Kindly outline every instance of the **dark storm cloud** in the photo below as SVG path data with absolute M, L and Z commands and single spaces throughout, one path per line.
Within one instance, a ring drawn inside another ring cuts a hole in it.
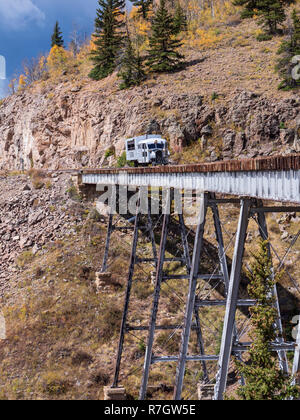
M 89 36 L 93 31 L 95 12 L 98 4 L 98 0 L 0 0 L 0 54 L 6 58 L 7 66 L 7 74 L 9 78 L 17 71 L 21 69 L 22 61 L 26 58 L 30 58 L 49 51 L 50 47 L 50 39 L 56 19 L 59 21 L 64 37 L 66 44 L 68 44 L 70 35 L 74 26 Z M 2 96 L 4 82 L 0 83 L 0 96 L 2 88 Z

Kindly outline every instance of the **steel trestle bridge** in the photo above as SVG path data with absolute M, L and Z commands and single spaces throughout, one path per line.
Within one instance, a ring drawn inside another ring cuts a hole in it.
M 165 273 L 164 266 L 170 259 L 166 257 L 166 247 L 173 219 L 169 213 L 164 214 L 160 234 L 160 243 L 157 249 L 154 232 L 154 223 L 149 209 L 146 219 L 141 215 L 140 200 L 137 201 L 136 212 L 134 219 L 132 249 L 129 265 L 127 284 L 115 372 L 112 388 L 118 388 L 125 336 L 131 331 L 145 331 L 147 335 L 146 350 L 141 378 L 140 399 L 146 399 L 151 366 L 157 363 L 172 362 L 177 364 L 174 392 L 174 399 L 179 400 L 183 398 L 186 364 L 193 361 L 201 363 L 204 384 L 213 384 L 214 400 L 222 400 L 227 389 L 228 377 L 232 354 L 242 360 L 243 353 L 247 351 L 251 343 L 241 342 L 237 324 L 237 309 L 250 307 L 256 303 L 240 295 L 241 278 L 243 274 L 245 248 L 250 220 L 255 220 L 260 237 L 264 240 L 269 240 L 266 213 L 300 213 L 300 154 L 296 155 L 188 165 L 146 168 L 92 169 L 80 171 L 79 183 L 83 189 L 100 186 L 127 186 L 141 188 L 168 188 L 167 199 L 170 206 L 174 199 L 173 190 L 195 190 L 201 193 L 200 208 L 192 252 L 189 247 L 187 230 L 183 214 L 179 214 L 178 228 L 180 232 L 182 255 L 173 259 L 182 262 L 187 274 L 179 276 Z M 151 314 L 148 325 L 144 327 L 129 324 L 129 316 L 134 274 L 136 266 L 143 263 L 153 264 L 155 271 L 155 280 Z M 186 278 L 189 282 L 183 324 L 176 326 L 157 325 L 159 306 L 163 284 L 171 279 L 181 281 Z M 284 331 L 277 287 L 274 287 L 273 294 L 275 307 L 278 315 L 276 324 L 277 338 L 269 350 L 277 352 L 280 368 L 286 373 L 292 374 L 296 382 L 300 375 L 300 327 L 296 342 L 285 342 Z M 225 311 L 220 352 L 216 354 L 207 354 L 203 337 L 202 320 L 198 310 L 204 307 L 224 307 Z M 240 203 L 240 212 L 236 235 L 231 269 L 229 269 L 219 208 L 222 204 Z M 217 248 L 219 270 L 209 274 L 200 272 L 201 262 L 206 251 L 204 240 L 208 209 L 212 212 Z M 181 330 L 181 343 L 177 356 L 160 356 L 155 354 L 155 336 L 158 330 Z M 198 281 L 218 281 L 224 288 L 224 299 L 202 299 L 197 292 Z M 109 218 L 107 237 L 103 263 L 102 273 L 107 273 L 112 232 L 123 228 L 114 223 L 115 215 L 111 214 Z M 153 254 L 152 258 L 138 258 L 137 254 L 140 232 L 147 233 Z M 197 332 L 198 355 L 191 355 L 189 349 L 190 338 L 192 330 Z M 217 375 L 213 378 L 209 377 L 208 363 L 213 361 L 217 363 Z M 271 258 L 277 257 L 282 268 L 284 264 L 269 241 L 268 251 Z M 295 353 L 291 372 L 287 355 L 291 350 Z M 300 232 L 294 236 L 290 248 L 295 245 L 300 236 Z M 296 287 L 300 287 L 299 276 L 298 282 L 288 274 Z M 126 225 L 124 229 L 131 229 Z

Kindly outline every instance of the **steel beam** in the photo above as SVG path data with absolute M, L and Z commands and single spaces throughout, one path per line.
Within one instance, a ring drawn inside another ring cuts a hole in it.
M 89 184 L 140 186 L 151 186 L 156 187 L 206 191 L 239 197 L 246 196 L 268 200 L 299 204 L 300 202 L 300 173 L 299 166 L 296 170 L 281 168 L 277 170 L 273 167 L 259 169 L 260 162 L 254 160 L 254 170 L 248 170 L 244 165 L 243 158 L 235 166 L 240 170 L 226 170 L 227 162 L 221 162 L 220 171 L 217 170 L 218 164 L 214 167 L 210 166 L 204 169 L 186 166 L 175 167 L 151 168 L 144 168 L 113 170 L 102 170 L 100 174 L 95 171 L 82 174 L 82 183 Z M 230 169 L 230 162 L 228 166 Z
M 181 398 L 186 361 L 190 334 L 193 314 L 194 313 L 195 305 L 196 289 L 203 243 L 204 232 L 208 203 L 208 194 L 204 193 L 202 198 L 199 218 L 195 242 L 193 258 L 190 276 L 190 280 L 187 305 L 185 313 L 184 324 L 178 364 L 176 374 L 176 379 L 174 393 L 174 400 L 180 400 Z
M 181 234 L 181 238 L 183 247 L 184 257 L 185 260 L 188 273 L 190 273 L 191 267 L 191 261 L 189 249 L 189 245 L 188 243 L 186 230 L 184 220 L 183 214 L 179 214 L 179 222 Z
M 226 198 L 220 199 L 215 197 L 215 195 L 210 198 L 208 202 L 210 204 L 208 205 L 215 204 L 240 204 L 240 199 L 236 198 L 234 199 Z
M 271 352 L 286 351 L 294 351 L 296 347 L 295 343 L 286 343 L 284 342 L 282 343 L 275 342 L 270 344 L 269 349 Z M 238 343 L 233 346 L 233 350 L 236 352 L 247 352 L 253 343 L 249 342 L 250 343 Z
M 261 207 L 253 208 L 251 209 L 251 213 L 255 214 L 256 213 L 289 213 L 300 212 L 300 207 L 292 206 L 278 206 L 274 207 L 268 206 L 270 207 L 265 207 L 262 205 Z
M 109 219 L 107 233 L 105 248 L 104 256 L 102 266 L 101 272 L 104 273 L 107 271 L 108 256 L 110 244 L 111 235 L 113 231 L 113 214 L 109 214 Z
M 182 330 L 184 326 L 180 325 L 156 325 L 155 328 L 157 330 L 164 330 L 168 331 L 175 330 Z M 149 331 L 149 326 L 135 326 L 127 325 L 126 329 L 128 330 L 126 331 Z M 192 329 L 196 330 L 197 326 L 198 325 L 194 324 L 192 325 Z
M 157 255 L 157 251 L 155 239 L 155 235 L 153 230 L 153 226 L 151 214 L 151 209 L 149 203 L 148 206 L 148 228 L 151 241 L 153 257 L 156 269 L 157 267 L 158 259 Z
M 225 287 L 225 295 L 227 299 L 229 284 L 229 275 L 226 254 L 222 230 L 220 219 L 219 211 L 217 203 L 218 201 L 215 194 L 211 194 L 212 202 L 211 206 L 213 214 L 215 228 L 217 243 L 218 241 L 218 249 L 219 257 L 221 268 L 223 275 L 223 279 Z M 237 330 L 235 325 L 234 328 L 234 343 L 237 339 Z M 241 384 L 245 383 L 243 376 L 241 378 Z M 241 355 L 239 354 L 237 356 L 241 361 Z
M 223 275 L 212 275 L 209 274 L 205 275 L 198 275 L 197 278 L 203 280 L 209 281 L 214 280 L 221 280 L 223 279 Z M 187 275 L 167 275 L 169 276 L 164 276 L 163 279 L 164 281 L 169 280 L 189 280 L 191 276 Z
M 247 198 L 241 200 L 241 208 L 236 240 L 228 293 L 222 340 L 218 368 L 219 369 L 215 388 L 215 400 L 222 400 L 226 388 L 229 365 L 232 351 L 235 323 L 235 317 L 237 306 L 238 296 L 244 251 L 247 230 L 249 219 L 251 200 Z
M 144 262 L 147 263 L 154 262 L 157 260 L 154 258 L 137 258 L 136 261 L 138 263 Z M 164 262 L 179 262 L 183 263 L 185 262 L 184 258 L 165 258 Z M 181 279 L 189 278 L 187 276 L 182 276 Z
M 226 255 L 222 230 L 220 220 L 219 212 L 217 204 L 212 202 L 211 207 L 213 214 L 215 229 L 217 242 L 218 244 L 218 250 L 221 269 L 225 286 L 226 294 L 228 293 L 229 281 L 229 277 L 227 261 Z M 211 196 L 215 199 L 215 194 Z
M 186 262 L 187 272 L 190 276 L 191 268 L 191 261 L 188 242 L 187 235 L 184 222 L 184 218 L 182 214 L 180 214 L 179 219 L 181 231 L 182 242 L 184 251 L 184 255 Z M 204 343 L 201 325 L 199 315 L 198 308 L 194 307 L 194 313 L 196 325 L 197 340 L 199 351 L 201 356 L 205 355 Z M 203 375 L 205 383 L 209 383 L 209 378 L 207 366 L 205 361 L 200 362 L 202 365 Z
M 187 361 L 201 362 L 204 361 L 218 361 L 220 356 L 216 355 L 201 355 L 191 356 L 187 355 L 186 360 Z M 288 351 L 294 351 L 295 347 L 295 343 L 285 343 L 280 345 L 276 343 L 272 343 L 270 347 L 270 351 L 278 351 L 279 348 L 284 349 Z M 152 363 L 171 362 L 176 362 L 179 360 L 178 356 L 161 356 L 152 358 Z M 252 344 L 253 343 L 241 343 L 233 346 L 232 350 L 236 353 L 240 353 L 248 351 Z
M 199 308 L 202 307 L 217 307 L 226 306 L 226 302 L 228 302 L 224 299 L 225 300 L 196 300 L 195 306 Z M 258 303 L 254 300 L 250 300 L 244 299 L 246 300 L 238 300 L 237 303 L 237 307 L 247 307 L 254 306 Z
M 186 357 L 186 361 L 200 362 L 217 361 L 219 358 L 219 356 L 215 355 L 204 355 L 202 356 L 188 356 Z M 179 360 L 178 356 L 163 356 L 159 357 L 153 357 L 152 362 L 153 364 L 163 362 L 178 362 Z
M 142 380 L 139 397 L 140 400 L 144 400 L 146 398 L 150 369 L 152 361 L 152 351 L 153 347 L 157 316 L 160 297 L 161 287 L 163 274 L 164 260 L 166 248 L 168 229 L 170 219 L 170 215 L 168 213 L 164 215 L 163 227 L 162 230 L 156 274 L 155 288 L 153 302 L 151 317 L 149 328 L 148 340 L 146 349 Z M 168 191 L 167 197 L 167 201 L 170 201 L 170 191 Z
M 194 310 L 194 314 L 196 325 L 197 340 L 199 351 L 199 353 L 201 357 L 205 356 L 205 352 L 203 336 L 200 320 L 198 309 L 195 306 Z M 201 361 L 202 366 L 204 382 L 209 384 L 209 376 L 207 367 L 205 359 Z M 192 327 L 191 325 L 191 329 L 192 331 Z
M 128 312 L 132 286 L 137 248 L 139 231 L 140 209 L 140 198 L 139 198 L 137 206 L 136 218 L 135 219 L 134 233 L 130 261 L 128 277 L 126 293 L 123 313 L 120 334 L 119 342 L 118 351 L 116 362 L 114 378 L 112 388 L 117 388 L 118 387 L 120 368 L 123 350 L 125 334 L 126 334 L 126 328 Z

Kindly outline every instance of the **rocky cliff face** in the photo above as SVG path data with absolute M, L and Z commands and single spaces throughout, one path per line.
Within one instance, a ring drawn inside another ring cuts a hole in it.
M 124 145 L 124 138 L 146 133 L 160 133 L 169 139 L 172 151 L 179 152 L 185 145 L 202 138 L 198 148 L 203 148 L 207 160 L 228 159 L 241 156 L 250 157 L 280 153 L 289 153 L 300 150 L 299 142 L 300 118 L 300 100 L 296 95 L 279 102 L 245 91 L 237 91 L 229 98 L 223 98 L 215 101 L 203 99 L 202 95 L 192 94 L 164 94 L 158 85 L 151 88 L 145 86 L 108 95 L 101 92 L 92 92 L 80 87 L 67 88 L 62 84 L 46 91 L 29 90 L 15 95 L 3 101 L 0 107 L 0 169 L 27 169 L 31 167 L 56 169 L 89 167 L 112 163 L 105 161 L 105 151 L 114 146 L 117 155 L 122 153 Z M 218 154 L 215 150 L 215 140 L 218 145 Z
M 0 293 L 6 287 L 8 279 L 19 270 L 14 265 L 19 254 L 23 251 L 31 249 L 33 255 L 45 245 L 71 234 L 76 234 L 75 228 L 82 225 L 83 220 L 82 216 L 83 212 L 82 206 L 79 202 L 72 199 L 67 186 L 72 182 L 69 174 L 51 173 L 48 179 L 45 173 L 40 181 L 42 189 L 36 189 L 36 181 L 26 175 L 14 176 L 0 176 L 1 197 L 0 202 Z

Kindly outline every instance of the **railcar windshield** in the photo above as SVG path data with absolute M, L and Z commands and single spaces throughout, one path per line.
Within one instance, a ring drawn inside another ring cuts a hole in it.
M 154 144 L 149 144 L 148 147 L 150 150 L 157 149 L 164 149 L 164 144 L 162 143 L 158 143 Z

